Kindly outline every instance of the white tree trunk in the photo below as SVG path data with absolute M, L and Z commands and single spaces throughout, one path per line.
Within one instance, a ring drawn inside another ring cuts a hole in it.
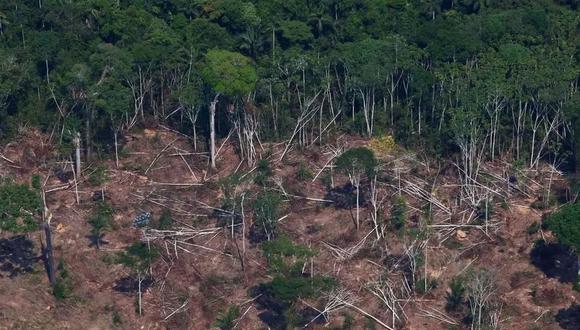
M 210 145 L 211 165 L 212 169 L 216 169 L 215 150 L 215 123 L 216 105 L 218 101 L 219 95 L 220 94 L 217 94 L 212 102 L 211 101 L 210 108 Z

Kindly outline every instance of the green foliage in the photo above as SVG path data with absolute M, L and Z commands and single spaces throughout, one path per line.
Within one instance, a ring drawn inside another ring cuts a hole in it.
M 112 225 L 114 211 L 111 206 L 104 202 L 100 202 L 96 207 L 88 221 L 88 223 L 92 226 L 91 233 L 92 237 L 97 248 L 100 248 L 104 234 L 103 232 L 110 228 Z
M 294 274 L 298 277 L 306 260 L 306 259 L 315 255 L 313 251 L 306 247 L 301 245 L 294 245 L 291 240 L 285 237 L 280 237 L 273 240 L 265 242 L 261 245 L 265 255 L 268 259 L 271 271 L 275 273 L 288 274 Z
M 220 179 L 219 184 L 223 195 L 221 203 L 221 208 L 225 210 L 231 211 L 235 211 L 236 206 L 238 202 L 239 197 L 237 193 L 237 188 L 242 182 L 242 177 L 238 174 L 232 174 L 222 179 Z
M 560 242 L 573 248 L 580 252 L 580 204 L 571 204 L 564 206 L 556 212 L 550 215 L 545 219 L 544 223 L 548 229 L 554 232 L 557 236 Z
M 336 286 L 336 280 L 318 275 L 311 278 L 300 276 L 287 276 L 275 275 L 272 281 L 268 283 L 262 284 L 262 287 L 269 292 L 276 298 L 287 303 L 291 303 L 301 297 L 306 298 L 313 297 L 321 293 L 329 290 Z
M 89 176 L 88 181 L 91 185 L 96 186 L 102 185 L 104 183 L 108 180 L 108 177 L 106 171 L 106 167 L 102 165 L 98 166 L 97 166 L 95 170 L 91 172 Z
M 141 273 L 142 274 L 147 272 L 152 262 L 159 257 L 159 253 L 156 246 L 147 244 L 142 242 L 135 242 L 124 251 L 118 254 L 117 263 L 124 265 L 132 270 L 137 273 Z
M 118 310 L 114 309 L 112 313 L 112 322 L 114 326 L 119 326 L 123 324 L 122 316 L 121 315 Z
M 204 79 L 212 88 L 215 92 L 223 94 L 230 97 L 242 97 L 249 93 L 253 90 L 257 80 L 257 74 L 253 67 L 250 59 L 240 54 L 224 50 L 216 50 L 207 51 L 205 67 L 202 72 Z
M 446 304 L 445 309 L 448 311 L 455 311 L 463 305 L 465 301 L 464 298 L 465 292 L 465 288 L 463 283 L 463 279 L 457 277 L 451 280 L 449 285 L 450 289 L 446 296 Z
M 433 278 L 429 278 L 425 279 L 421 278 L 416 281 L 415 285 L 415 289 L 417 293 L 421 294 L 425 294 L 432 290 L 433 289 L 437 288 L 438 284 L 437 280 Z
M 270 167 L 269 161 L 266 159 L 260 159 L 257 164 L 256 170 L 256 174 L 254 180 L 255 183 L 261 186 L 266 186 L 267 183 L 269 178 L 272 174 L 272 171 Z
M 258 194 L 254 203 L 255 223 L 257 227 L 264 231 L 268 238 L 272 238 L 275 234 L 277 226 L 277 221 L 279 218 L 282 199 L 278 193 L 270 191 L 263 191 Z
M 228 307 L 225 311 L 221 312 L 216 319 L 213 325 L 221 330 L 231 330 L 234 328 L 236 319 L 240 316 L 239 306 L 233 305 Z
M 391 228 L 399 232 L 404 229 L 406 218 L 407 206 L 406 201 L 403 196 L 397 195 L 393 197 L 390 219 L 390 224 Z
M 167 230 L 172 228 L 173 224 L 174 221 L 172 217 L 171 212 L 169 209 L 164 209 L 162 212 L 161 216 L 159 217 L 157 225 L 157 229 L 162 230 Z
M 7 231 L 14 233 L 23 233 L 32 231 L 37 229 L 38 225 L 37 220 L 41 212 L 42 204 L 39 192 L 24 184 L 19 184 L 13 183 L 7 180 L 0 181 L 0 230 Z
M 338 169 L 350 175 L 357 176 L 364 174 L 369 178 L 374 175 L 377 164 L 374 154 L 370 149 L 362 147 L 358 148 L 353 148 L 348 150 L 336 158 L 335 164 Z
M 305 162 L 300 162 L 297 174 L 297 178 L 302 181 L 306 181 L 312 179 L 313 177 L 313 175 L 309 168 L 307 166 Z
M 68 272 L 65 267 L 63 259 L 62 261 L 61 259 L 57 267 L 58 274 L 56 280 L 55 284 L 53 287 L 53 294 L 57 300 L 63 300 L 70 297 L 72 294 L 72 280 L 71 280 Z
M 270 270 L 274 277 L 272 281 L 261 285 L 262 289 L 272 294 L 275 298 L 290 304 L 300 297 L 309 297 L 314 296 L 319 293 L 330 289 L 336 285 L 335 280 L 322 276 L 307 277 L 302 274 L 302 270 L 306 260 L 316 254 L 310 249 L 301 245 L 296 245 L 287 238 L 281 237 L 274 240 L 262 243 L 262 248 L 269 262 Z

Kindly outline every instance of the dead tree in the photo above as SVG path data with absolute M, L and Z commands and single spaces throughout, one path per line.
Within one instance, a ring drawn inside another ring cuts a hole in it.
M 210 104 L 210 147 L 211 165 L 212 169 L 216 169 L 216 164 L 215 137 L 215 122 L 216 106 L 218 102 L 219 96 L 219 92 L 214 98 L 214 99 Z
M 471 329 L 480 329 L 486 326 L 489 320 L 486 319 L 487 316 L 492 315 L 490 310 L 492 299 L 496 291 L 496 286 L 494 276 L 490 271 L 483 269 L 474 271 L 469 275 L 465 285 L 470 307 L 472 318 L 472 322 Z

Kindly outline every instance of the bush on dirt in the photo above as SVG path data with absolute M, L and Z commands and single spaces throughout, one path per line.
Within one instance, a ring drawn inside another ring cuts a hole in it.
M 255 222 L 252 226 L 250 239 L 254 242 L 260 242 L 263 237 L 259 233 L 265 235 L 266 240 L 270 240 L 274 238 L 276 234 L 277 224 L 279 217 L 282 199 L 278 193 L 269 191 L 264 191 L 259 193 L 254 203 Z
M 104 184 L 109 179 L 106 172 L 106 167 L 102 165 L 98 165 L 94 171 L 90 173 L 88 180 L 89 184 L 93 186 L 98 186 Z
M 159 257 L 159 253 L 156 246 L 147 244 L 142 242 L 136 242 L 127 248 L 126 251 L 119 253 L 117 262 L 121 264 L 126 266 L 132 270 L 137 273 L 143 274 L 147 273 L 152 262 Z
M 272 328 L 285 328 L 289 322 L 287 313 L 289 308 L 299 298 L 306 298 L 315 296 L 334 287 L 335 283 L 334 279 L 322 276 L 312 276 L 301 272 L 308 258 L 314 255 L 313 251 L 303 245 L 296 245 L 286 238 L 279 238 L 273 241 L 264 243 L 262 247 L 268 260 L 273 279 L 269 282 L 260 284 L 251 289 L 250 293 L 253 297 L 257 297 L 257 302 L 261 309 L 267 309 L 259 315 L 260 319 Z
M 403 230 L 405 225 L 407 208 L 406 200 L 401 195 L 397 195 L 393 197 L 391 212 L 390 220 L 390 224 L 392 229 L 399 232 Z
M 53 287 L 53 294 L 57 300 L 63 300 L 70 297 L 72 294 L 73 284 L 72 286 L 72 281 L 67 270 L 66 269 L 63 260 L 60 260 L 57 268 L 58 272 L 58 276 L 57 276 L 55 285 Z
M 4 181 L 0 181 L 0 230 L 15 233 L 23 233 L 33 231 L 38 229 L 37 219 L 40 215 L 42 206 L 40 195 L 38 191 L 24 184 L 16 184 L 4 179 Z
M 446 299 L 446 304 L 445 308 L 448 312 L 457 311 L 460 307 L 464 305 L 465 301 L 464 300 L 465 288 L 463 284 L 463 279 L 457 277 L 451 280 L 449 285 L 450 291 L 447 292 Z
M 307 166 L 307 165 L 303 160 L 301 163 L 300 161 L 299 167 L 297 173 L 297 178 L 301 181 L 306 181 L 312 179 L 313 175 L 312 173 Z
M 90 238 L 91 242 L 91 246 L 96 246 L 97 249 L 100 249 L 101 245 L 106 243 L 103 239 L 104 235 L 104 231 L 108 230 L 112 226 L 113 216 L 114 211 L 111 206 L 104 202 L 100 202 L 97 206 L 90 218 L 88 222 L 92 227 Z
M 161 214 L 157 222 L 157 229 L 162 230 L 167 230 L 172 228 L 174 220 L 173 220 L 171 212 L 169 209 L 164 209 Z
M 224 311 L 219 314 L 213 325 L 221 330 L 230 330 L 234 329 L 236 319 L 239 317 L 240 312 L 238 306 L 232 305 Z
M 256 174 L 254 180 L 255 183 L 261 186 L 266 186 L 268 181 L 268 180 L 272 174 L 272 171 L 270 167 L 269 161 L 266 159 L 260 159 L 257 164 L 256 170 Z

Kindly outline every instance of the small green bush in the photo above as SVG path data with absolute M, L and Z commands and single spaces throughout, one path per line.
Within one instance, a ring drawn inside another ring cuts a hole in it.
M 275 234 L 277 226 L 277 221 L 279 217 L 281 202 L 281 197 L 277 193 L 269 191 L 264 191 L 259 194 L 256 199 L 254 205 L 255 220 L 257 227 L 263 229 L 268 238 L 271 239 Z
M 58 275 L 56 279 L 55 285 L 53 287 L 53 294 L 57 300 L 63 300 L 69 298 L 72 294 L 72 283 L 68 272 L 65 267 L 63 259 L 62 261 L 61 259 L 57 267 Z
M 172 228 L 174 222 L 171 213 L 172 212 L 168 209 L 164 209 L 158 221 L 157 228 L 157 229 L 162 230 L 167 230 Z
M 103 242 L 104 232 L 112 226 L 113 216 L 114 210 L 106 203 L 103 202 L 98 204 L 91 217 L 88 222 L 92 226 L 91 233 L 92 238 L 97 248 L 100 248 L 102 242 Z
M 240 312 L 238 306 L 233 305 L 228 308 L 224 311 L 219 314 L 216 320 L 213 325 L 221 330 L 230 330 L 234 328 L 236 319 L 239 317 Z
M 337 169 L 351 175 L 356 176 L 360 174 L 366 174 L 368 178 L 374 175 L 377 162 L 373 152 L 367 148 L 362 147 L 358 148 L 349 149 L 338 157 L 335 162 Z
M 420 294 L 425 294 L 432 290 L 433 289 L 437 288 L 438 284 L 437 280 L 433 278 L 427 278 L 427 280 L 423 279 L 425 278 L 422 278 L 418 279 L 415 285 L 415 291 Z
M 464 288 L 463 280 L 459 278 L 454 278 L 449 285 L 451 291 L 447 293 L 446 298 L 446 304 L 445 309 L 448 311 L 455 311 L 464 304 L 465 286 Z
M 127 248 L 126 251 L 121 252 L 118 256 L 117 263 L 122 264 L 126 266 L 134 271 L 138 273 L 146 273 L 150 265 L 159 255 L 157 248 L 153 245 L 149 245 L 145 243 L 141 242 L 136 242 Z
M 301 162 L 299 166 L 297 174 L 297 178 L 302 181 L 304 181 L 312 179 L 313 175 L 312 173 L 307 166 L 305 162 Z
M 393 200 L 391 211 L 390 224 L 393 229 L 397 231 L 402 231 L 405 225 L 407 208 L 406 200 L 402 196 L 396 195 Z
M 266 186 L 269 178 L 271 177 L 272 173 L 269 162 L 267 159 L 260 159 L 257 164 L 256 173 L 254 180 L 255 183 L 261 186 Z
M 101 185 L 107 181 L 108 181 L 108 177 L 106 171 L 106 167 L 102 165 L 99 165 L 94 171 L 90 173 L 88 180 L 89 183 L 93 186 L 97 186 Z
M 27 185 L 23 184 L 16 184 L 6 180 L 0 183 L 0 229 L 14 233 L 23 233 L 32 231 L 38 228 L 37 218 L 41 215 L 42 204 L 39 191 L 32 189 Z

